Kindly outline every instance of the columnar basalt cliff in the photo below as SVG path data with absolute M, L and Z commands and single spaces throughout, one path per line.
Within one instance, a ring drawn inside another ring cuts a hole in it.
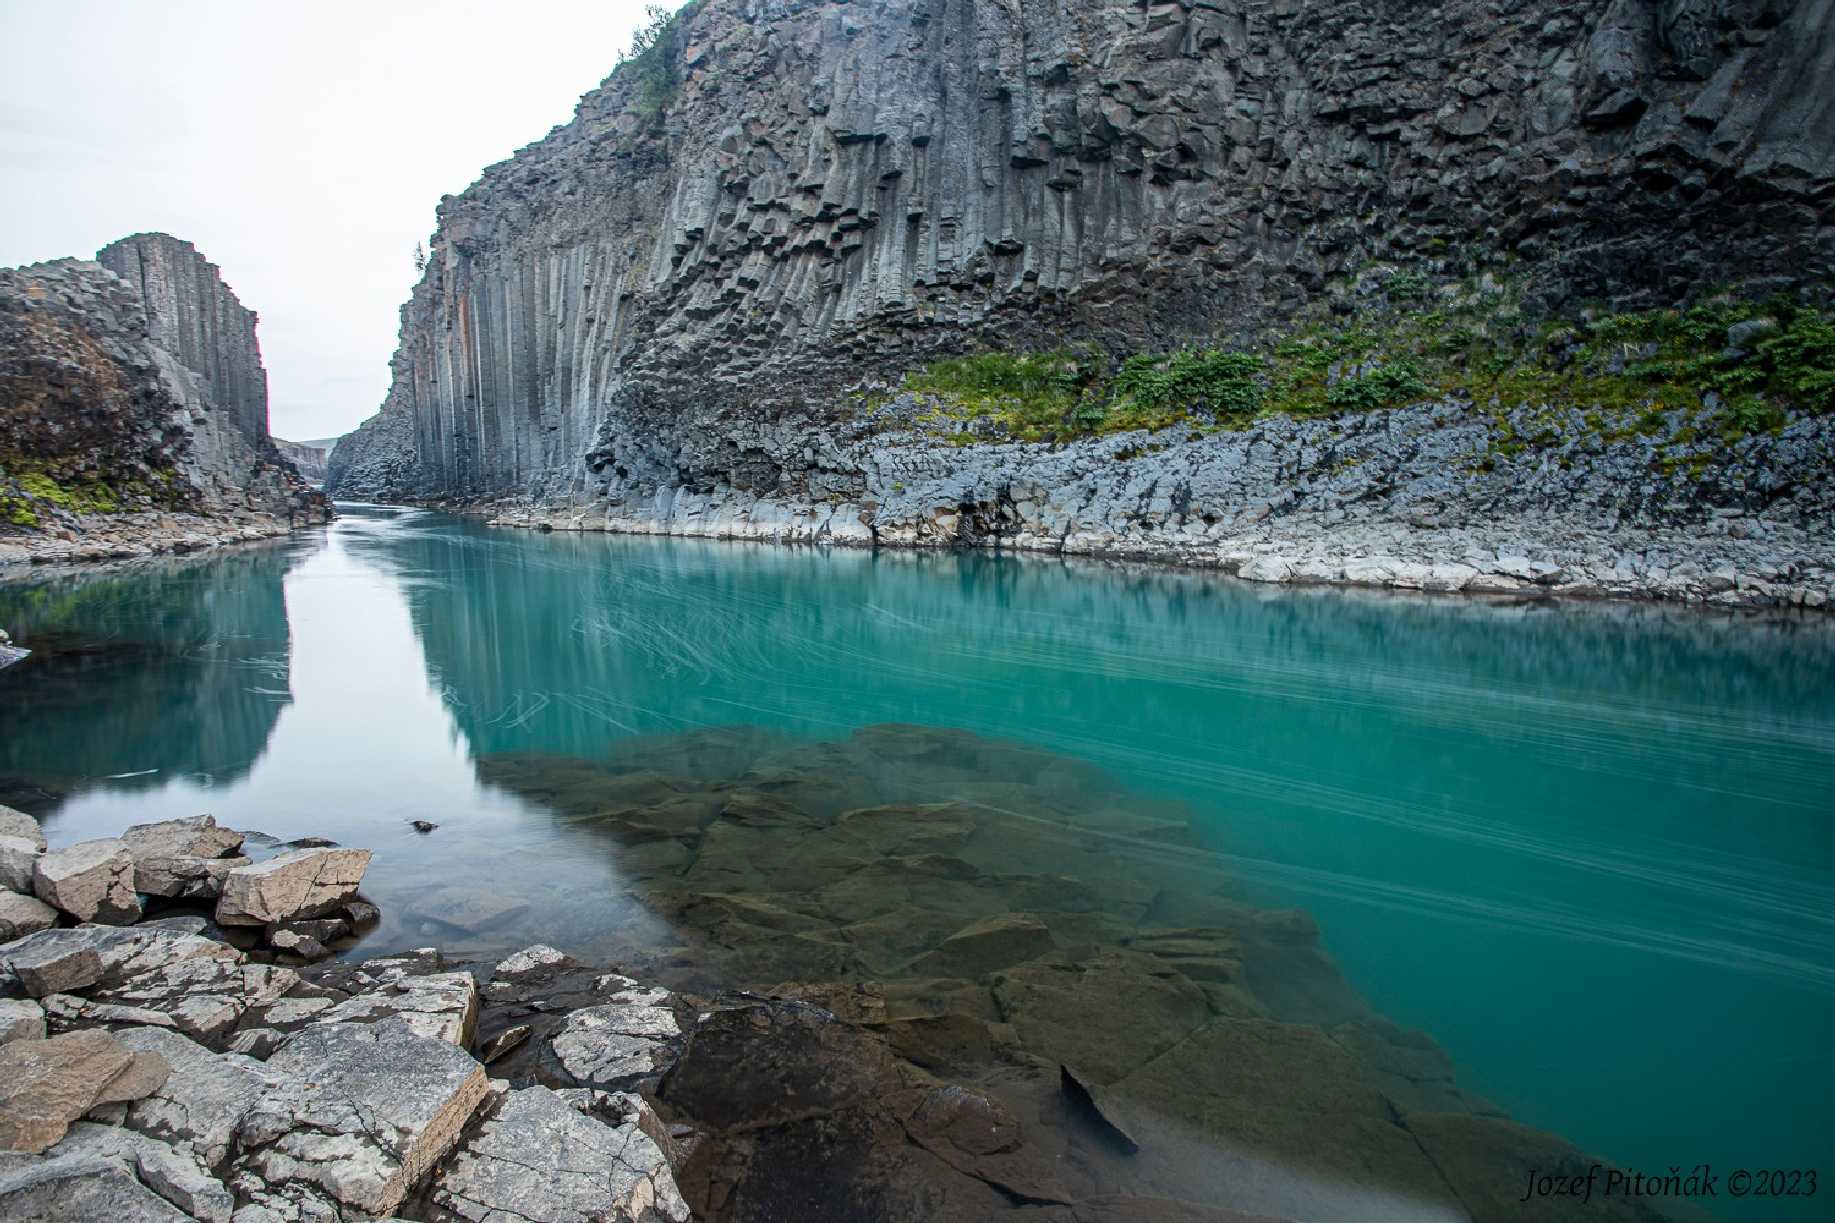
M 820 458 L 835 427 L 861 419 L 848 388 L 889 382 L 940 353 L 1092 342 L 1114 354 L 1252 337 L 1314 308 L 1356 306 L 1345 286 L 1374 261 L 1394 261 L 1441 280 L 1508 269 L 1529 317 L 1601 300 L 1620 308 L 1666 306 L 1725 285 L 1797 293 L 1835 275 L 1835 0 L 1462 0 L 1357 4 L 1301 0 L 998 2 L 994 0 L 706 0 L 683 11 L 659 43 L 582 100 L 576 118 L 443 202 L 430 266 L 404 310 L 392 389 L 379 415 L 337 447 L 328 480 L 333 494 L 454 499 L 517 498 L 676 530 L 649 508 L 678 492 L 717 499 L 730 520 L 761 499 L 880 533 L 886 494 L 856 462 L 829 471 Z M 1006 496 L 999 471 L 975 498 Z M 1248 506 L 1198 507 L 1217 521 Z
M 255 333 L 256 320 L 191 244 L 160 234 L 140 234 L 110 245 L 92 262 L 68 259 L 0 271 L 0 531 L 0 558 L 89 556 L 84 539 L 102 540 L 103 550 L 131 554 L 326 521 L 330 504 L 306 485 L 268 437 L 266 378 Z

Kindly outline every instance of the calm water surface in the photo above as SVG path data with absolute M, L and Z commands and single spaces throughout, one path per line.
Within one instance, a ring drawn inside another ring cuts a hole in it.
M 353 507 L 326 533 L 250 551 L 0 585 L 0 622 L 42 653 L 0 676 L 0 800 L 44 815 L 53 844 L 117 833 L 130 823 L 209 811 L 229 825 L 374 847 L 368 892 L 390 917 L 359 955 L 436 939 L 488 951 L 543 940 L 584 950 L 644 928 L 620 845 L 586 833 L 526 785 L 491 784 L 529 759 L 657 752 L 704 728 L 748 726 L 795 740 L 834 741 L 877 722 L 952 727 L 1025 743 L 1102 767 L 1143 799 L 1187 803 L 1200 844 L 1191 850 L 1252 903 L 1310 910 L 1344 974 L 1387 1018 L 1428 1032 L 1450 1052 L 1462 1086 L 1598 1155 L 1639 1166 L 1820 1167 L 1835 1190 L 1835 636 L 1826 621 L 1740 618 L 1640 607 L 1528 606 L 1254 587 L 1197 574 L 1065 564 L 1049 559 L 824 552 L 678 541 L 508 533 L 421 511 Z M 465 937 L 440 921 L 428 890 L 485 885 L 503 901 Z M 1719 1209 L 1728 1218 L 1821 1218 L 1816 1204 Z M 417 817 L 442 825 L 426 837 L 406 825 Z

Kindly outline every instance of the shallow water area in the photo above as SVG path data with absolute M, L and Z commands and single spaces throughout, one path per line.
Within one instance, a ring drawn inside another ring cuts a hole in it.
M 1500 1114 L 1628 1166 L 1812 1167 L 1829 1162 L 1835 1095 L 1835 632 L 1823 618 L 1731 617 L 1656 607 L 1510 604 L 1246 586 L 1209 575 L 1022 558 L 806 551 L 666 540 L 514 534 L 423 511 L 349 507 L 328 533 L 216 555 L 33 576 L 0 586 L 0 621 L 35 655 L 0 675 L 0 801 L 43 815 L 53 844 L 200 811 L 281 837 L 320 836 L 378 851 L 366 888 L 386 919 L 355 955 L 429 943 L 481 959 L 540 940 L 700 988 L 731 984 L 806 996 L 875 1024 L 904 1056 L 941 1074 L 1026 1092 L 1044 1063 L 1070 1065 L 1141 1145 L 1134 1184 L 1203 1200 L 1212 1175 L 1261 1210 L 1302 1202 L 1310 1217 L 1439 1217 L 1450 1180 L 1472 1214 L 1476 1191 L 1521 1196 L 1520 1159 L 1551 1150 L 1494 1118 Z M 1816 1218 L 1823 1202 L 1705 1203 L 1726 1218 Z

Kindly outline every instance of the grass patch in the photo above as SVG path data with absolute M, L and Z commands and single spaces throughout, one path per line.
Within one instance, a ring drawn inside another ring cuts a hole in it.
M 1757 302 L 1718 296 L 1684 309 L 1608 314 L 1588 311 L 1573 319 L 1537 321 L 1525 317 L 1510 289 L 1489 281 L 1435 286 L 1416 272 L 1390 273 L 1382 282 L 1384 303 L 1348 320 L 1309 321 L 1257 343 L 1127 355 L 1118 361 L 1092 349 L 1036 353 L 989 352 L 941 360 L 906 376 L 902 388 L 932 400 L 929 422 L 951 440 L 972 441 L 994 434 L 1030 441 L 1058 440 L 1188 424 L 1196 431 L 1239 427 L 1271 415 L 1307 416 L 1376 410 L 1432 400 L 1460 401 L 1471 410 L 1538 406 L 1585 409 L 1588 429 L 1605 441 L 1658 436 L 1681 410 L 1698 415 L 1670 444 L 1711 435 L 1730 440 L 1783 427 L 1788 409 L 1835 412 L 1835 314 L 1780 299 Z M 1553 445 L 1562 433 L 1552 425 L 1504 446 Z

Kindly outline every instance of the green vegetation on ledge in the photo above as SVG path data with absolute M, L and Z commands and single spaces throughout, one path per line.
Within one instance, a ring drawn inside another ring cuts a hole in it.
M 1130 355 L 1116 364 L 1095 349 L 1023 353 L 990 352 L 940 360 L 905 377 L 903 389 L 930 399 L 928 421 L 947 440 L 970 441 L 993 434 L 1034 442 L 1185 425 L 1197 430 L 1239 428 L 1269 415 L 1309 416 L 1395 407 L 1430 400 L 1456 400 L 1480 408 L 1510 409 L 1523 405 L 1586 409 L 1594 429 L 1609 436 L 1653 431 L 1665 411 L 1697 411 L 1696 431 L 1732 439 L 1782 426 L 1787 408 L 1835 412 L 1835 314 L 1780 299 L 1757 303 L 1720 295 L 1685 309 L 1609 315 L 1584 310 L 1577 319 L 1539 322 L 1526 319 L 1511 291 L 1490 281 L 1434 288 L 1420 274 L 1403 271 L 1382 279 L 1378 303 L 1347 320 L 1315 321 L 1258 344 Z
M 0 524 L 29 528 L 41 526 L 46 508 L 73 514 L 112 514 L 134 509 L 176 507 L 173 473 L 155 470 L 146 479 L 132 478 L 110 482 L 86 473 L 70 475 L 45 462 L 14 458 L 0 460 Z

